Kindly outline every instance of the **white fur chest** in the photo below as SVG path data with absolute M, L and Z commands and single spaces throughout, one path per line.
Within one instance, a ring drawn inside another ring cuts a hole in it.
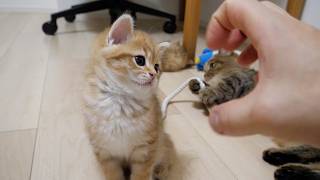
M 87 117 L 87 120 L 93 132 L 94 136 L 91 137 L 91 142 L 95 148 L 100 153 L 113 156 L 127 159 L 130 155 L 135 147 L 146 141 L 146 133 L 147 124 L 146 116 L 140 116 L 139 118 L 135 118 L 128 116 L 128 114 L 144 109 L 135 102 L 129 99 L 121 99 L 113 97 L 107 97 L 101 101 L 104 103 L 99 102 L 95 103 L 92 107 L 98 115 L 93 115 L 89 113 Z
M 123 157 L 128 158 L 134 147 L 142 143 L 144 135 L 143 134 L 145 127 L 142 123 L 133 123 L 132 120 L 124 118 L 117 118 L 99 125 L 97 132 L 100 138 L 99 147 L 109 152 L 112 156 Z

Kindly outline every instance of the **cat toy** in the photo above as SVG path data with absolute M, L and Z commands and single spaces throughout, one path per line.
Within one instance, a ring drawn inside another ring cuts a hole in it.
M 206 49 L 203 49 L 202 53 L 196 57 L 195 58 L 194 62 L 195 60 L 196 67 L 198 71 L 203 71 L 204 67 L 204 66 L 206 63 L 207 62 L 213 58 L 214 58 L 214 56 L 218 54 L 221 55 L 226 56 L 231 54 L 232 53 L 236 53 L 234 54 L 240 55 L 240 51 L 237 50 L 233 51 L 227 51 L 223 49 L 217 50 L 212 50 L 208 48 L 204 48 Z
M 203 70 L 205 63 L 212 59 L 217 52 L 218 51 L 214 51 L 208 48 L 205 48 L 199 56 L 195 57 L 195 61 L 196 67 L 198 71 L 203 71 Z
M 200 86 L 201 89 L 205 87 L 205 85 L 202 79 L 198 77 L 191 77 L 184 82 L 176 89 L 163 100 L 161 107 L 162 116 L 164 116 L 161 118 L 165 119 L 167 111 L 167 109 L 169 102 L 185 88 L 187 87 L 190 81 L 195 79 L 196 80 L 199 82 Z
M 185 88 L 187 87 L 190 81 L 195 79 L 196 80 L 199 82 L 200 86 L 201 89 L 205 87 L 205 85 L 202 79 L 198 77 L 191 77 L 185 81 L 176 89 L 164 99 L 161 106 L 162 115 L 163 117 L 161 118 L 165 119 L 169 102 L 176 96 Z M 202 71 L 206 62 L 207 62 L 213 58 L 215 54 L 219 53 L 221 51 L 214 51 L 208 48 L 205 48 L 199 56 L 195 58 L 195 62 L 197 70 Z

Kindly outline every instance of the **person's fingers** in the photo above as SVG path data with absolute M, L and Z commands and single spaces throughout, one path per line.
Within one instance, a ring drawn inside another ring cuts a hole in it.
M 216 18 L 212 17 L 208 25 L 206 33 L 206 38 L 208 47 L 212 49 L 223 49 L 225 45 L 226 39 L 228 39 L 230 32 L 231 31 L 227 29 L 220 25 Z
M 265 6 L 258 2 L 254 0 L 245 0 L 247 1 L 239 0 L 226 0 L 212 16 L 207 28 L 206 35 L 207 44 L 209 48 L 216 49 L 220 49 L 224 46 L 226 46 L 226 42 L 232 35 L 233 29 L 238 29 L 251 39 L 254 46 L 257 46 L 262 39 L 265 38 L 265 34 L 262 32 L 266 32 L 270 28 L 268 19 L 270 18 L 270 14 L 268 14 L 268 10 Z
M 228 135 L 236 136 L 252 134 L 259 132 L 259 124 L 256 123 L 251 116 L 252 109 L 254 96 L 252 93 L 240 99 L 233 100 L 214 107 L 210 112 L 209 122 L 212 128 L 217 132 L 221 134 Z
M 237 59 L 238 63 L 242 65 L 247 66 L 251 64 L 256 61 L 258 57 L 256 49 L 251 45 L 250 45 L 243 51 L 242 51 L 240 55 Z
M 230 31 L 228 38 L 225 42 L 222 48 L 226 50 L 232 51 L 233 50 L 239 47 L 241 44 L 242 43 L 246 40 L 246 36 L 237 29 L 233 29 L 235 30 Z

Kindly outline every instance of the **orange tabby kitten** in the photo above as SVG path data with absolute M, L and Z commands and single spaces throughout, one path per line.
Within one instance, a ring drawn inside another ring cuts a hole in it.
M 104 170 L 107 180 L 121 180 L 125 179 L 123 169 L 129 167 L 131 172 L 130 179 L 135 180 L 166 179 L 175 153 L 173 144 L 168 135 L 164 131 L 162 117 L 158 100 L 156 96 L 156 92 L 159 78 L 159 67 L 158 50 L 157 46 L 146 33 L 139 31 L 134 31 L 132 18 L 128 15 L 122 15 L 112 26 L 108 32 L 108 30 L 100 35 L 95 47 L 94 56 L 89 67 L 88 80 L 88 86 L 85 92 L 85 101 L 86 105 L 85 112 L 89 137 L 95 152 Z

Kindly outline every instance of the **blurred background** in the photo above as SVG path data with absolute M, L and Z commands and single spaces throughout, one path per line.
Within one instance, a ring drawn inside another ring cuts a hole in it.
M 52 12 L 69 8 L 73 5 L 85 2 L 88 2 L 88 0 L 0 0 L 0 10 L 11 11 L 31 11 Z M 319 28 L 320 28 L 320 0 L 306 0 L 303 12 L 301 18 L 302 20 Z M 165 11 L 179 16 L 179 0 L 131 0 L 132 2 L 136 2 L 148 6 L 153 7 L 157 7 L 157 9 Z M 205 26 L 207 23 L 213 11 L 220 5 L 223 0 L 201 0 L 201 26 Z M 287 0 L 271 0 L 275 3 L 281 7 L 286 8 L 287 4 Z M 302 0 L 295 0 L 300 1 Z

